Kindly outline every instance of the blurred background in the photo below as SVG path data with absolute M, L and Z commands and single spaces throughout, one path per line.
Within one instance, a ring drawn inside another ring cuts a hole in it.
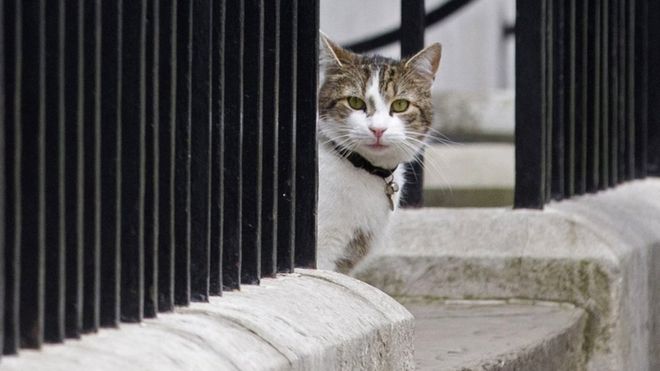
M 468 207 L 491 206 L 510 206 L 513 200 L 514 168 L 513 133 L 514 129 L 514 84 L 515 40 L 512 28 L 515 22 L 515 0 L 473 0 L 440 22 L 426 28 L 425 45 L 440 41 L 443 47 L 441 66 L 434 84 L 434 131 L 436 140 L 426 152 L 424 180 L 424 206 Z M 401 0 L 321 0 L 320 22 L 321 30 L 341 45 L 348 46 L 399 27 L 401 12 Z M 400 58 L 400 44 L 396 42 L 368 52 L 395 58 Z M 426 14 L 445 4 L 447 0 L 426 0 Z

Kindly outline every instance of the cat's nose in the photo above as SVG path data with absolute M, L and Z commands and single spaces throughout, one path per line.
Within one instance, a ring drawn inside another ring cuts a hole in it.
M 369 127 L 369 129 L 374 135 L 377 139 L 381 138 L 383 134 L 387 129 L 388 128 L 381 128 Z

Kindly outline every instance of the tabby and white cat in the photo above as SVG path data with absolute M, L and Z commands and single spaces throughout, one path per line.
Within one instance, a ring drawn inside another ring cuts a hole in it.
M 411 161 L 422 146 L 432 122 L 431 87 L 440 62 L 441 48 L 437 43 L 426 48 L 411 58 L 398 61 L 380 56 L 362 56 L 343 49 L 321 34 L 319 109 L 318 131 L 319 143 L 318 268 L 334 270 L 347 273 L 375 246 L 382 242 L 391 215 L 398 205 L 400 194 L 397 190 L 403 186 L 404 178 L 402 163 Z

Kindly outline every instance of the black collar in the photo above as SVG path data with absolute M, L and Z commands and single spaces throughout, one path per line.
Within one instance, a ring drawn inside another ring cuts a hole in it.
M 341 157 L 346 159 L 350 162 L 356 167 L 364 170 L 371 174 L 378 176 L 384 179 L 390 178 L 397 167 L 390 169 L 381 168 L 374 165 L 358 153 L 349 150 L 333 143 L 334 149 Z

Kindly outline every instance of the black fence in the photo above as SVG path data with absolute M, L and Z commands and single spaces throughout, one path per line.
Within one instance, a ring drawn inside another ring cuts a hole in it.
M 660 18 L 660 2 L 653 0 L 548 0 L 536 1 L 518 0 L 516 31 L 516 161 L 515 206 L 521 208 L 542 208 L 546 202 L 605 189 L 628 180 L 660 174 L 660 72 L 657 68 L 660 63 L 660 36 L 655 21 Z
M 70 0 L 0 0 L 0 250 L 0 308 L 4 317 L 2 332 L 4 354 L 15 354 L 19 348 L 38 348 L 44 342 L 58 342 L 123 322 L 136 322 L 193 301 L 203 301 L 244 284 L 258 284 L 261 277 L 292 271 L 295 266 L 315 267 L 317 161 L 316 156 L 316 102 L 319 0 L 164 0 Z

